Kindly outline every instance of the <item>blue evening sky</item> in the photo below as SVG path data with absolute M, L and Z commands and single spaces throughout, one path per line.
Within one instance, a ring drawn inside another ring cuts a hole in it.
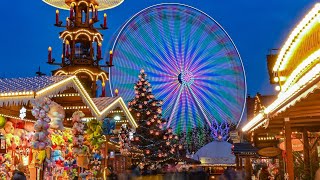
M 266 56 L 269 48 L 280 48 L 288 35 L 292 29 L 307 12 L 318 1 L 314 0 L 174 0 L 126 0 L 123 4 L 113 9 L 106 11 L 108 15 L 108 22 L 109 30 L 101 32 L 104 34 L 104 48 L 106 49 L 110 38 L 114 33 L 126 20 L 139 11 L 151 5 L 166 2 L 174 2 L 186 4 L 193 6 L 205 12 L 221 24 L 231 37 L 235 43 L 242 57 L 247 77 L 248 94 L 254 95 L 257 91 L 263 94 L 269 94 L 274 93 L 273 88 L 269 83 L 266 64 Z M 1 60 L 0 73 L 0 77 L 17 77 L 34 76 L 39 66 L 41 66 L 41 70 L 47 74 L 56 67 L 47 65 L 47 50 L 48 46 L 52 46 L 53 50 L 53 57 L 57 59 L 61 56 L 62 47 L 61 42 L 58 38 L 58 33 L 64 29 L 54 27 L 55 17 L 55 8 L 48 5 L 39 0 L 18 0 L 13 3 L 10 1 L 2 1 L 3 7 L 0 12 L 2 24 L 0 30 L 0 35 L 2 42 L 0 46 L 0 56 Z M 69 13 L 60 11 L 60 19 L 64 20 Z M 99 13 L 101 21 L 103 17 L 103 13 Z

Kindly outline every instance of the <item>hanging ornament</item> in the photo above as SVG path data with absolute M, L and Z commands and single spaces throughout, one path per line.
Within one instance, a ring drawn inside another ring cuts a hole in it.
M 142 82 L 139 82 L 138 85 L 142 85 Z
M 141 78 L 141 75 L 138 75 L 138 78 Z
M 154 131 L 152 130 L 150 130 L 150 134 L 153 134 Z
M 164 127 L 161 125 L 159 125 L 159 128 L 162 129 Z
M 170 145 L 170 142 L 168 141 L 166 141 L 166 145 Z
M 135 93 L 136 94 L 140 93 L 136 90 Z
M 160 124 L 161 122 L 160 118 L 159 120 L 158 118 L 157 123 Z
M 157 115 L 154 115 L 154 118 L 157 118 Z
M 129 111 L 132 111 L 132 108 L 129 108 Z
M 144 73 L 145 71 L 146 70 L 142 69 L 141 68 L 140 73 Z
M 140 113 L 137 113 L 138 118 L 140 115 Z
M 172 132 L 172 128 L 169 128 L 168 131 L 170 134 Z
M 144 84 L 147 85 L 148 83 L 148 81 L 145 81 Z
M 144 101 L 145 106 L 148 102 L 146 101 Z
M 159 156 L 157 157 L 160 157 L 161 159 L 162 155 L 161 153 L 157 155 Z
M 169 135 L 169 138 L 172 139 L 173 137 L 173 135 Z
M 173 147 L 171 150 L 172 153 L 175 151 Z
M 155 119 L 151 119 L 151 122 L 155 122 Z
M 145 96 L 145 93 L 143 93 L 140 95 Z
M 163 139 L 166 140 L 167 138 L 167 136 L 163 136 Z
M 135 137 L 135 141 L 139 141 L 139 137 Z
M 157 111 L 160 115 L 162 112 L 162 110 L 157 110 Z
M 178 140 L 180 138 L 177 136 L 175 136 L 175 139 Z
M 155 106 L 157 104 L 154 102 L 153 101 L 152 106 Z
M 146 88 L 143 88 L 144 93 L 146 90 Z
M 146 152 L 146 154 L 149 154 L 150 152 L 151 151 L 147 149 Z
M 142 105 L 139 105 L 140 110 L 142 107 Z
M 150 111 L 147 111 L 146 114 L 149 115 L 150 113 Z
M 151 123 L 150 121 L 146 121 L 148 122 L 146 123 L 148 126 L 152 124 Z
M 149 84 L 148 82 L 148 86 L 151 86 L 150 82 Z
M 155 135 L 159 135 L 159 134 L 158 130 L 155 134 Z
M 137 86 L 135 84 L 134 89 L 137 89 Z
M 159 103 L 161 106 L 163 103 L 163 101 L 161 99 Z
M 182 149 L 183 146 L 181 145 L 179 145 L 179 149 Z

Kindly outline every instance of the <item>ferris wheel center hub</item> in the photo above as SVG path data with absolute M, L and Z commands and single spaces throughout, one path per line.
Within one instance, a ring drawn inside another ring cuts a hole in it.
M 194 77 L 192 73 L 188 71 L 183 71 L 185 72 L 181 72 L 178 76 L 178 79 L 179 83 L 183 85 L 188 86 L 192 85 L 194 82 Z

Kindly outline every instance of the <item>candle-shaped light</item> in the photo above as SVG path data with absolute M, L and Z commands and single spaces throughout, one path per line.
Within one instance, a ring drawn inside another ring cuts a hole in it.
M 98 20 L 98 6 L 96 4 L 95 9 L 95 19 Z
M 119 92 L 119 90 L 117 89 L 115 89 L 115 96 L 118 96 Z
M 56 24 L 60 23 L 59 22 L 59 10 L 56 10 Z
M 51 63 L 52 61 L 52 49 L 49 45 L 48 50 L 48 63 Z
M 98 59 L 101 59 L 101 48 L 102 44 L 100 43 L 98 43 L 97 53 Z
M 70 19 L 74 18 L 73 17 L 74 11 L 74 4 L 71 4 L 70 11 Z
M 109 65 L 112 66 L 113 56 L 113 51 L 111 49 L 109 53 L 110 54 L 109 61 Z
M 105 97 L 106 95 L 106 93 L 105 82 L 102 82 L 102 95 L 100 96 Z
M 70 41 L 66 40 L 66 56 L 69 56 L 69 42 Z
M 107 28 L 107 15 L 108 14 L 104 13 L 104 23 L 103 27 L 106 28 Z
M 66 25 L 68 28 L 69 24 L 69 18 L 67 16 L 66 21 Z

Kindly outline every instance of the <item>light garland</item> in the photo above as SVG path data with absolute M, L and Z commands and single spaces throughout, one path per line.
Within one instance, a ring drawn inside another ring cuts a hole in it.
M 247 131 L 254 127 L 260 121 L 264 119 L 264 114 L 268 114 L 287 102 L 290 98 L 296 95 L 299 91 L 305 87 L 312 81 L 316 78 L 320 77 L 320 64 L 318 64 L 307 73 L 296 83 L 290 88 L 285 92 L 279 93 L 278 98 L 261 113 L 260 113 L 245 125 L 242 129 L 242 131 Z M 297 102 L 297 98 L 293 100 L 289 103 Z M 308 94 L 304 94 L 305 96 Z
M 97 7 L 94 9 L 98 9 L 98 8 L 99 7 L 99 12 L 100 11 L 108 9 L 111 9 L 118 6 L 125 1 L 123 0 L 114 0 L 110 1 L 102 0 L 96 0 L 97 4 L 99 4 L 99 6 L 98 6 L 96 4 L 91 3 L 91 2 L 88 4 L 88 2 L 84 1 L 80 1 L 87 4 L 89 5 L 86 6 L 90 6 Z M 42 0 L 42 1 L 51 6 L 61 9 L 65 10 L 69 10 L 70 6 L 65 3 L 65 1 L 55 0 Z M 75 4 L 77 3 L 73 2 L 71 3 Z M 79 1 L 78 4 L 80 3 Z
M 63 85 L 64 83 L 68 83 L 67 82 L 72 80 L 73 78 L 74 80 L 74 76 L 70 76 L 72 77 L 69 77 L 59 82 L 52 85 L 41 90 L 37 92 L 36 91 L 36 95 L 40 95 L 47 91 L 52 90 L 50 89 L 56 88 Z
M 287 64 L 289 59 L 292 55 L 297 46 L 301 43 L 301 41 L 306 34 L 312 29 L 312 27 L 318 23 L 318 19 L 317 19 L 319 15 L 320 5 L 318 2 L 314 7 L 303 19 L 293 31 L 292 31 L 287 40 L 283 46 L 280 52 L 275 64 L 273 68 L 273 71 L 280 71 L 284 70 L 284 69 Z
M 90 41 L 91 41 L 91 37 L 89 36 L 93 36 L 93 41 L 96 37 L 98 40 L 97 42 L 99 43 L 103 41 L 102 35 L 99 32 L 95 33 L 91 32 L 88 30 L 85 29 L 81 29 L 73 32 L 69 31 L 65 31 L 58 37 L 64 40 L 62 41 L 65 41 L 68 36 L 71 36 L 71 40 L 73 40 L 72 35 L 76 34 L 75 41 L 79 35 L 84 34 L 88 36 Z
M 3 114 L 0 114 L 0 116 L 1 116 L 5 117 L 19 120 L 29 122 L 35 122 L 35 120 L 25 119 L 21 119 L 20 117 Z
M 83 109 L 87 109 L 90 107 L 86 106 L 66 106 L 64 107 L 63 108 L 63 109 L 68 110 L 74 110 L 77 109 L 75 110 Z
M 59 75 L 68 75 L 72 74 L 77 75 L 79 73 L 85 73 L 89 75 L 92 81 L 96 80 L 97 81 L 99 76 L 100 77 L 101 77 L 104 82 L 107 81 L 108 81 L 108 77 L 106 73 L 105 72 L 95 73 L 87 69 L 83 69 L 83 68 L 81 69 L 77 69 L 76 71 L 70 72 L 66 72 L 62 70 L 57 71 L 54 75 L 56 76 Z M 96 76 L 96 78 L 92 77 L 95 76 Z
M 0 93 L 0 96 L 4 97 L 11 96 L 29 96 L 34 94 L 34 92 L 32 91 L 23 91 L 21 92 L 14 92 L 4 93 Z
M 63 94 L 49 95 L 50 98 L 57 97 L 69 97 L 80 96 L 80 94 L 78 93 L 65 93 Z
M 309 66 L 314 63 L 318 61 L 319 63 L 320 51 L 320 50 L 318 50 L 313 53 L 307 58 L 299 65 L 297 67 L 291 74 L 288 78 L 284 85 L 282 87 L 282 91 L 286 91 L 297 79 L 298 78 L 300 77 L 302 73 L 304 73 Z

